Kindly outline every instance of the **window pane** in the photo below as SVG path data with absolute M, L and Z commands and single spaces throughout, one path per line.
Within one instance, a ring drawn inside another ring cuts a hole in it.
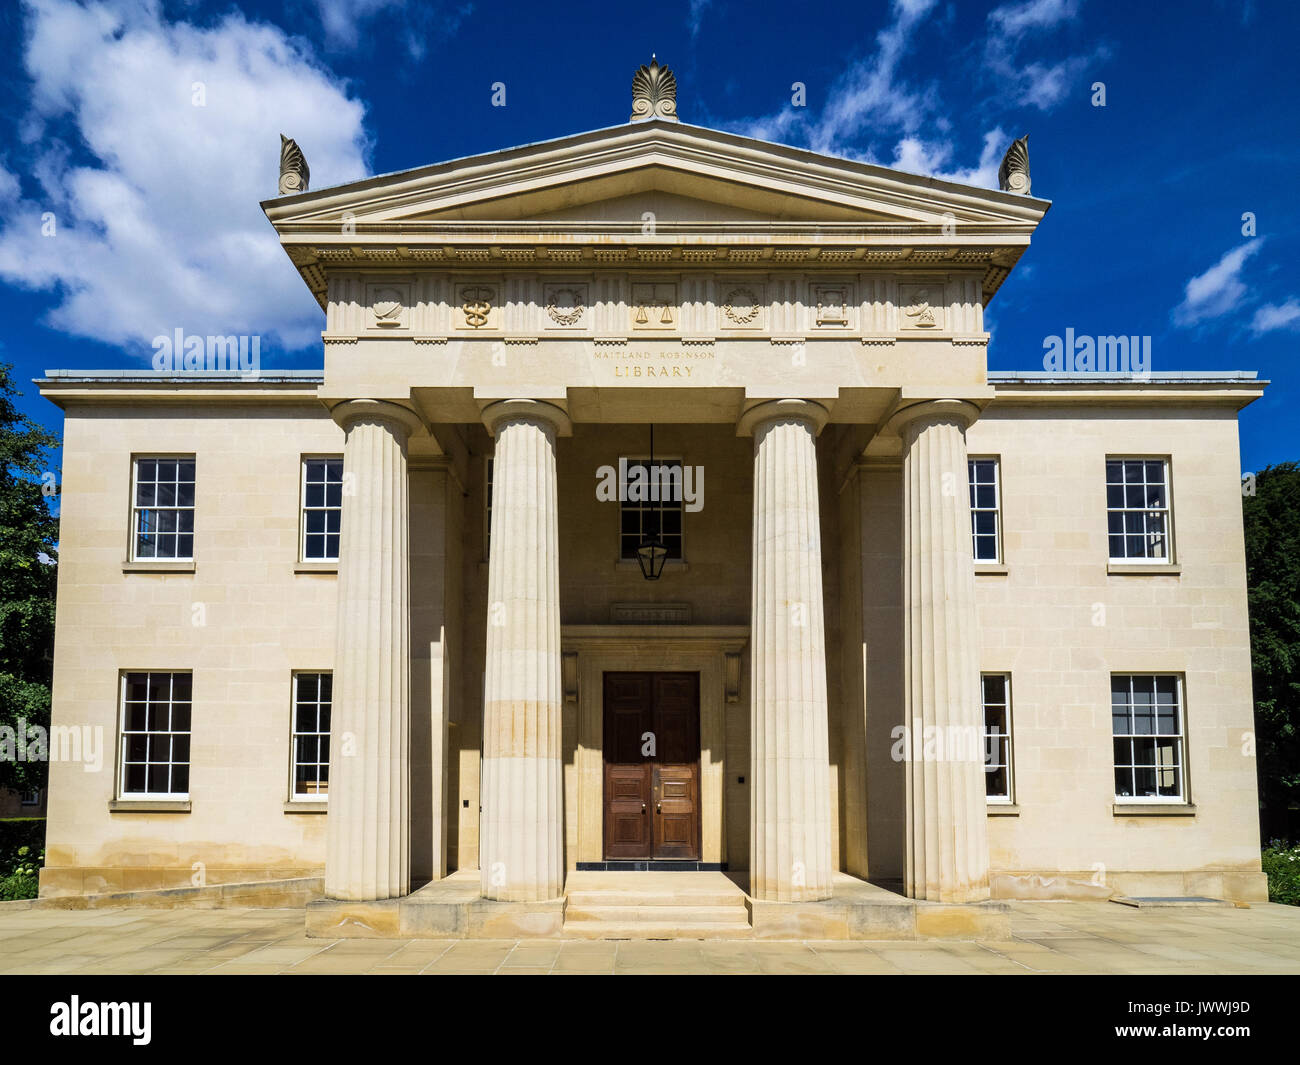
M 1002 767 L 997 767 L 990 772 L 986 772 L 986 795 L 993 797 L 1007 797 L 1008 793 L 1006 769 Z

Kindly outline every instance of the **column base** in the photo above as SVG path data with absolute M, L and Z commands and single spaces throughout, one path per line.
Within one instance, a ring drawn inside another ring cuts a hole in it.
M 840 872 L 835 874 L 833 898 L 815 902 L 768 902 L 751 898 L 746 900 L 755 939 L 780 940 L 909 940 L 946 939 L 972 941 L 1010 940 L 1012 934 L 1009 903 L 997 901 L 960 904 L 938 903 L 912 899 Z
M 310 938 L 485 939 L 556 938 L 563 931 L 565 898 L 536 902 L 498 902 L 480 897 L 477 870 L 467 875 L 457 875 L 429 884 L 404 898 L 363 902 L 323 899 L 306 906 L 306 935 Z

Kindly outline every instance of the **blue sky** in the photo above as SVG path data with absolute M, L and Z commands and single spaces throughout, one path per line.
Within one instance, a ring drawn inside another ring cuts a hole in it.
M 1055 333 L 1151 335 L 1153 371 L 1254 369 L 1274 384 L 1241 418 L 1243 470 L 1300 457 L 1294 415 L 1300 335 L 1300 241 L 1292 191 L 1300 166 L 1295 40 L 1300 39 L 1300 4 L 1203 0 L 1177 5 L 1091 0 L 1014 0 L 1001 4 L 920 0 L 778 3 L 678 0 L 652 5 L 309 0 L 248 4 L 41 1 L 5 4 L 0 28 L 0 359 L 15 363 L 25 411 L 57 430 L 61 415 L 25 384 L 48 368 L 134 368 L 148 365 L 151 337 L 169 332 L 261 334 L 263 368 L 318 367 L 323 316 L 279 248 L 257 202 L 275 193 L 279 131 L 297 138 L 310 164 L 314 187 L 625 122 L 631 73 L 654 52 L 676 71 L 683 121 L 996 188 L 997 161 L 1010 138 L 1028 132 L 1034 193 L 1054 202 L 1032 245 L 989 308 L 991 369 L 1042 369 L 1044 338 Z M 791 107 L 793 83 L 807 85 L 807 106 Z M 506 85 L 506 107 L 491 106 L 495 82 Z

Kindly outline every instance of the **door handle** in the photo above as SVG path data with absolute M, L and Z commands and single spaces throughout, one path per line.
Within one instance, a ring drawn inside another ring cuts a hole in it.
M 656 805 L 657 809 L 657 813 L 662 814 L 662 803 L 657 801 Z
M 643 802 L 641 805 L 641 813 L 644 815 L 646 812 L 646 803 Z

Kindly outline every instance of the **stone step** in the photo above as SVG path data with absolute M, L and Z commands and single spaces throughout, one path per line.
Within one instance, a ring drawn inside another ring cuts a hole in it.
M 618 924 L 603 920 L 565 921 L 563 935 L 570 938 L 618 940 L 701 939 L 735 939 L 752 938 L 752 929 L 746 922 L 741 924 L 716 922 L 685 925 L 678 920 L 666 921 L 642 921 L 626 924 Z
M 705 925 L 740 925 L 748 927 L 748 912 L 744 906 L 726 905 L 692 906 L 623 905 L 609 906 L 575 905 L 570 898 L 565 913 L 566 928 L 570 922 L 604 922 L 620 926 L 639 924 L 688 926 Z
M 744 894 L 737 888 L 725 888 L 704 887 L 695 889 L 661 890 L 629 890 L 625 888 L 569 890 L 566 894 L 569 906 L 591 907 L 633 906 L 676 907 L 686 908 L 728 906 L 744 908 Z

